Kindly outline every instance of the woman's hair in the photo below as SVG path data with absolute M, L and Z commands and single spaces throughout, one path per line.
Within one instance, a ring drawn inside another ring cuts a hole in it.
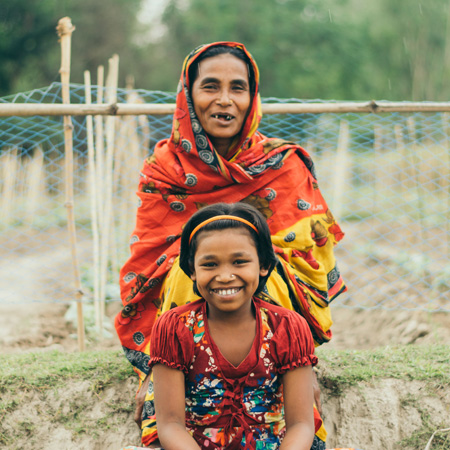
M 277 260 L 272 245 L 270 231 L 265 219 L 259 211 L 250 205 L 243 203 L 225 204 L 227 203 L 217 203 L 208 206 L 194 213 L 184 227 L 181 238 L 180 263 L 181 269 L 190 277 L 194 271 L 194 261 L 197 248 L 198 237 L 204 231 L 220 230 L 232 228 L 243 228 L 248 230 L 255 244 L 259 260 L 260 266 L 268 271 L 267 276 L 261 276 L 255 295 L 262 291 L 270 274 L 276 265 Z M 258 232 L 249 226 L 239 221 L 231 219 L 221 219 L 208 223 L 203 226 L 191 237 L 193 230 L 200 224 L 209 219 L 220 215 L 229 215 L 238 217 L 246 220 L 255 226 Z M 194 284 L 194 292 L 199 295 L 195 282 Z
M 198 76 L 198 70 L 200 62 L 208 58 L 214 57 L 223 54 L 230 54 L 241 60 L 246 63 L 248 70 L 249 82 L 249 86 L 251 94 L 255 93 L 254 92 L 255 82 L 255 77 L 252 63 L 244 51 L 236 47 L 232 47 L 224 45 L 219 45 L 210 47 L 205 51 L 198 56 L 192 63 L 189 68 L 188 73 L 190 88 L 191 89 L 194 82 Z

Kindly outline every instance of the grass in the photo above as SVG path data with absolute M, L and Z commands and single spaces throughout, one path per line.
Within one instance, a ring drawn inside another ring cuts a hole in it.
M 51 389 L 68 380 L 89 380 L 92 390 L 97 393 L 114 381 L 123 381 L 130 377 L 133 373 L 130 365 L 126 360 L 122 352 L 114 351 L 106 351 L 75 353 L 63 353 L 56 351 L 51 352 L 8 354 L 0 355 L 0 392 L 8 391 L 12 392 L 33 389 Z
M 111 351 L 75 353 L 47 352 L 0 355 L 0 448 L 20 449 L 23 442 L 33 443 L 41 423 L 53 424 L 52 426 L 69 430 L 75 440 L 88 436 L 101 440 L 109 430 L 114 429 L 133 413 L 134 407 L 133 400 L 126 395 L 109 400 L 101 394 L 110 385 L 119 386 L 134 374 L 122 352 Z M 363 383 L 373 383 L 388 378 L 424 382 L 424 387 L 433 396 L 450 389 L 450 375 L 448 358 L 449 346 L 436 346 L 417 346 L 387 347 L 374 350 L 356 351 L 338 351 L 324 347 L 316 350 L 320 360 L 319 369 L 319 380 L 335 395 L 345 395 L 346 389 L 355 386 L 361 387 Z M 436 427 L 436 421 L 425 408 L 421 407 L 420 399 L 406 394 L 402 400 L 402 407 L 412 406 L 420 413 L 422 424 L 421 428 L 397 444 L 402 448 L 422 450 Z M 44 400 L 38 407 L 38 416 L 22 417 L 15 423 L 10 421 L 8 426 L 1 423 L 17 411 L 23 411 L 26 405 L 37 398 Z M 63 400 L 65 386 L 78 382 L 87 383 L 89 393 L 78 392 L 68 399 Z M 431 449 L 436 450 L 446 449 L 449 442 L 448 434 L 436 435 Z M 96 398 L 103 402 L 102 415 L 94 417 L 89 416 Z M 442 417 L 442 428 L 448 426 Z M 54 398 L 56 402 L 49 402 L 47 398 Z
M 323 383 L 338 394 L 346 388 L 357 384 L 362 381 L 369 382 L 382 378 L 393 378 L 397 379 L 425 381 L 434 388 L 449 387 L 450 383 L 449 357 L 450 351 L 449 346 L 442 345 L 438 346 L 416 346 L 386 347 L 373 350 L 352 350 L 338 351 L 325 348 L 327 347 L 317 349 L 317 354 L 320 360 L 320 367 L 323 368 L 321 376 Z

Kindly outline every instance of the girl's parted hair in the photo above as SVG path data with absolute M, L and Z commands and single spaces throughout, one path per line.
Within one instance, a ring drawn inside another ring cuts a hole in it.
M 255 295 L 262 291 L 270 274 L 278 261 L 273 250 L 269 228 L 265 219 L 257 209 L 245 203 L 236 203 L 232 204 L 222 203 L 217 203 L 208 206 L 194 213 L 184 227 L 181 238 L 180 262 L 179 263 L 181 268 L 189 277 L 193 274 L 194 268 L 194 260 L 197 247 L 198 237 L 204 231 L 220 230 L 232 228 L 243 228 L 248 230 L 256 246 L 259 262 L 261 267 L 268 270 L 268 274 L 260 279 Z M 230 219 L 221 219 L 207 224 L 196 232 L 189 244 L 189 241 L 192 231 L 200 224 L 206 220 L 219 215 L 230 215 L 242 218 L 253 224 L 258 231 L 258 233 L 250 227 L 241 222 Z

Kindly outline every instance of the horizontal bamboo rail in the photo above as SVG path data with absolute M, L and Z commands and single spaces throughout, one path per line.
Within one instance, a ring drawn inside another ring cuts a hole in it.
M 171 103 L 163 104 L 148 103 L 140 104 L 117 103 L 113 104 L 41 104 L 19 103 L 0 103 L 0 116 L 55 116 L 70 115 L 75 116 L 98 115 L 115 115 L 119 116 L 126 115 L 158 115 L 173 114 L 175 110 L 175 104 Z M 264 114 L 303 114 L 310 113 L 314 114 L 321 113 L 373 113 L 396 112 L 450 112 L 450 102 L 404 102 L 370 101 L 368 102 L 347 102 L 325 103 L 262 103 L 262 110 Z

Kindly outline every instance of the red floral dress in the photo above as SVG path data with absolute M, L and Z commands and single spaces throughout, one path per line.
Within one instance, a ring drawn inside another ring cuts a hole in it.
M 152 333 L 150 366 L 160 363 L 185 372 L 186 408 L 186 427 L 201 447 L 207 449 L 275 449 L 279 447 L 285 433 L 282 381 L 282 376 L 286 371 L 301 366 L 317 364 L 312 336 L 306 321 L 297 313 L 254 298 L 257 323 L 256 337 L 249 353 L 239 366 L 235 367 L 225 359 L 209 334 L 206 312 L 206 303 L 203 299 L 168 311 L 158 319 Z

